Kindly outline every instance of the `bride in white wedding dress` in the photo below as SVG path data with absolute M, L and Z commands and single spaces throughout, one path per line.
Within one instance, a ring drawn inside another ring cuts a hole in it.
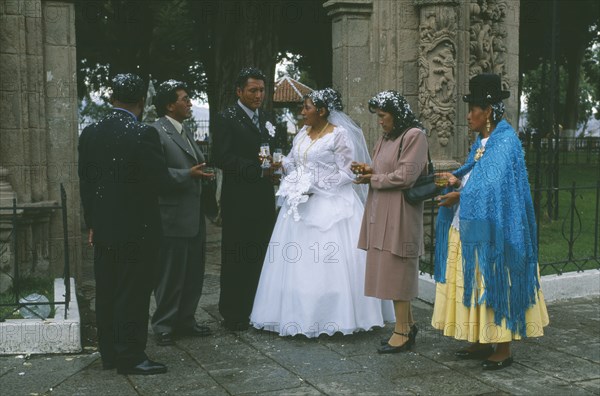
M 362 131 L 342 111 L 338 93 L 331 88 L 312 92 L 305 100 L 302 112 L 306 125 L 295 137 L 291 151 L 283 160 L 284 176 L 277 194 L 281 207 L 263 266 L 250 320 L 254 327 L 278 333 L 283 336 L 302 334 L 308 337 L 316 337 L 322 334 L 332 335 L 337 332 L 345 334 L 384 326 L 384 322 L 394 321 L 392 302 L 364 296 L 366 253 L 356 247 L 364 209 L 363 203 L 366 196 L 363 186 L 352 184 L 354 179 L 350 169 L 351 161 L 370 162 Z

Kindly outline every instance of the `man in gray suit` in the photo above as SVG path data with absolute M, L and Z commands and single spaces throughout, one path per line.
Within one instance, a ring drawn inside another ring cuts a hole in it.
M 197 325 L 194 317 L 202 291 L 205 267 L 205 254 L 206 234 L 205 221 L 201 206 L 201 179 L 215 176 L 204 171 L 204 156 L 195 143 L 192 134 L 182 122 L 191 117 L 191 102 L 186 86 L 181 82 L 170 80 L 162 83 L 158 88 L 155 102 L 157 113 L 160 118 L 152 125 L 158 130 L 169 173 L 177 186 L 173 191 L 160 196 L 159 200 L 162 223 L 162 236 L 160 254 L 160 267 L 156 286 L 154 291 L 157 307 L 151 321 L 158 345 L 173 345 L 175 336 L 206 336 L 211 334 L 209 327 Z

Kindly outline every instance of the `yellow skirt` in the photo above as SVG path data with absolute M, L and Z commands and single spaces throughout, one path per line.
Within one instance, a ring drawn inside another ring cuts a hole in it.
M 437 283 L 434 309 L 432 319 L 432 325 L 435 329 L 442 330 L 444 335 L 471 342 L 490 343 L 502 343 L 522 339 L 521 335 L 507 329 L 505 318 L 499 326 L 494 323 L 494 312 L 492 308 L 488 308 L 485 304 L 478 305 L 474 304 L 476 294 L 481 297 L 484 291 L 484 281 L 476 265 L 477 292 L 474 290 L 471 306 L 467 308 L 463 303 L 464 284 L 460 235 L 459 231 L 450 226 L 449 237 L 449 247 L 446 274 L 446 284 Z M 526 329 L 527 337 L 539 337 L 543 335 L 543 328 L 549 324 L 549 319 L 541 288 L 536 298 L 536 303 L 526 311 Z

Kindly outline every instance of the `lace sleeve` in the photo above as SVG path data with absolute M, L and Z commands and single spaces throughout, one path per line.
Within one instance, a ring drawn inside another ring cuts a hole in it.
M 288 175 L 289 174 L 296 169 L 297 163 L 296 152 L 297 154 L 296 147 L 301 139 L 300 137 L 305 135 L 307 127 L 308 126 L 304 126 L 296 135 L 293 140 L 292 146 L 289 153 L 283 157 L 282 163 L 282 167 L 284 175 Z
M 324 194 L 331 193 L 336 189 L 343 185 L 353 182 L 353 176 L 350 167 L 353 156 L 353 148 L 351 143 L 347 137 L 345 129 L 337 127 L 334 131 L 332 147 L 333 153 L 333 161 L 329 163 L 318 163 L 318 172 L 315 172 L 315 182 L 311 187 L 310 192 Z

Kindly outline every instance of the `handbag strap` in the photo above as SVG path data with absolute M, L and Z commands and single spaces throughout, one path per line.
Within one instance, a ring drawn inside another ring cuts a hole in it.
M 434 173 L 434 169 L 430 154 L 429 148 L 429 146 L 427 150 L 428 162 L 428 174 L 432 174 Z M 399 158 L 403 149 L 403 140 L 406 133 L 409 129 L 406 129 L 401 136 L 400 146 L 399 150 L 398 157 Z

